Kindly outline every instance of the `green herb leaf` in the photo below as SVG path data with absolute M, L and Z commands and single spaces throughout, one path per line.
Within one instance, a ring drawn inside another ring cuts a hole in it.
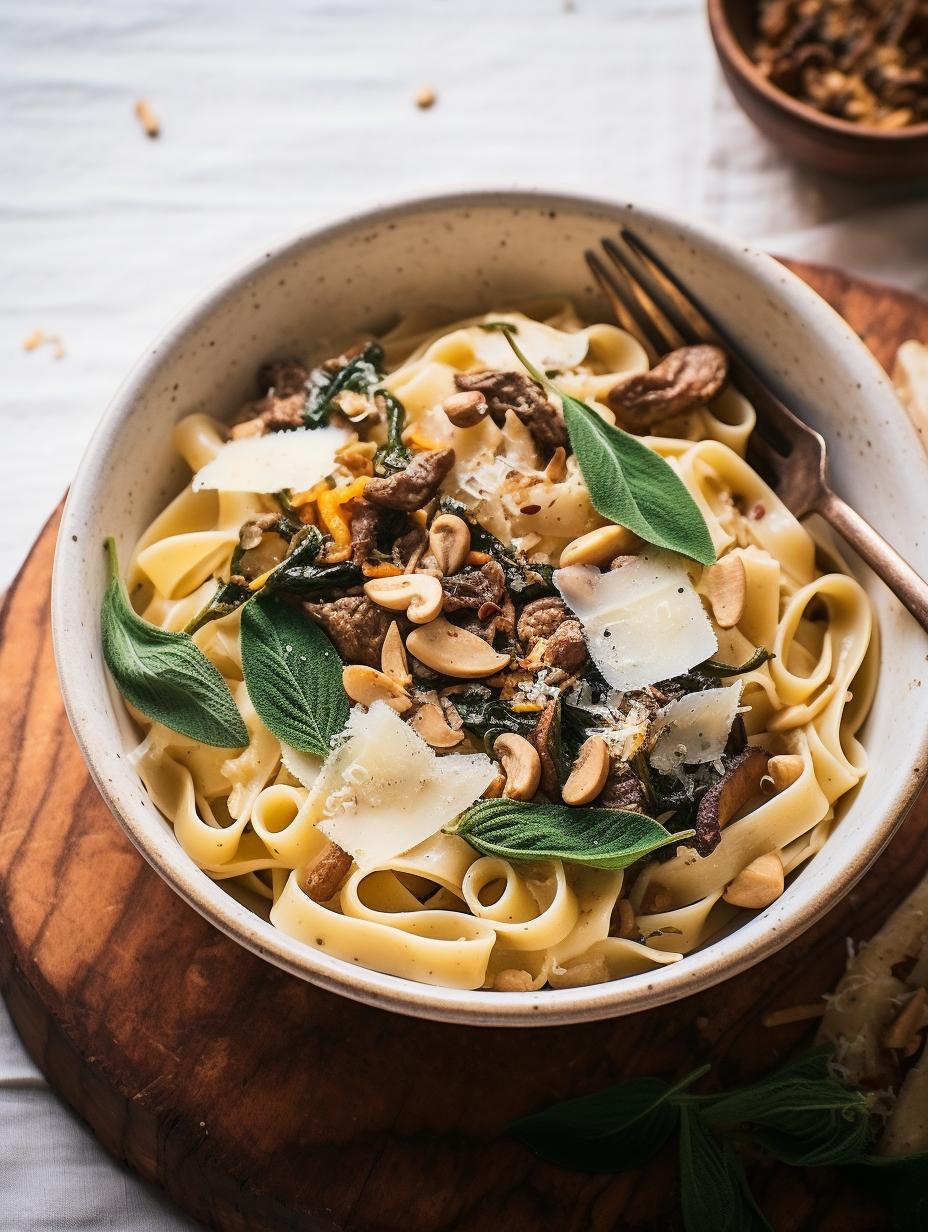
M 553 582 L 553 566 L 528 562 L 516 548 L 505 545 L 473 517 L 462 503 L 449 497 L 442 497 L 439 502 L 441 512 L 455 514 L 467 523 L 471 531 L 471 545 L 474 550 L 485 552 L 495 558 L 502 566 L 508 587 L 521 603 L 556 592 Z
M 244 607 L 241 625 L 242 662 L 247 690 L 256 711 L 268 729 L 283 742 L 302 752 L 312 752 L 324 758 L 331 750 L 333 740 L 343 729 L 348 719 L 348 701 L 342 686 L 342 662 L 333 645 L 323 631 L 299 611 L 273 596 L 261 593 Z
M 303 412 L 305 426 L 315 428 L 328 423 L 333 400 L 340 393 L 347 390 L 368 394 L 381 379 L 380 369 L 384 356 L 383 348 L 372 341 L 364 347 L 360 354 L 347 361 L 342 367 L 332 374 L 317 371 L 311 378 L 313 382 Z
M 691 1074 L 675 1085 L 655 1078 L 632 1079 L 594 1094 L 565 1101 L 513 1123 L 506 1132 L 541 1157 L 562 1167 L 591 1172 L 620 1172 L 641 1166 L 664 1145 L 676 1127 L 679 1115 L 674 1097 L 706 1072 L 705 1068 Z
M 769 1225 L 760 1215 L 747 1187 L 740 1161 L 732 1152 L 724 1149 L 703 1121 L 695 1107 L 684 1103 L 680 1111 L 679 1161 L 682 1210 L 686 1232 L 752 1232 L 756 1229 L 769 1230 Z
M 410 451 L 402 441 L 402 432 L 405 421 L 405 409 L 402 403 L 389 392 L 382 390 L 376 395 L 376 399 L 383 403 L 387 421 L 387 430 L 386 441 L 376 452 L 373 463 L 374 472 L 377 476 L 385 477 L 403 470 L 408 466 L 412 456 Z
M 742 1126 L 746 1134 L 767 1153 L 787 1164 L 812 1167 L 844 1164 L 866 1155 L 871 1138 L 871 1101 L 861 1091 L 844 1086 L 829 1072 L 830 1050 L 824 1046 L 813 1050 L 758 1082 L 712 1098 L 701 1111 L 707 1123 L 719 1126 L 735 1124 Z
M 361 569 L 351 562 L 341 562 L 331 565 L 298 564 L 286 559 L 271 576 L 264 588 L 267 593 L 283 592 L 299 596 L 305 599 L 319 599 L 330 597 L 334 591 L 360 585 L 365 580 Z
M 762 647 L 757 647 L 749 658 L 739 666 L 730 665 L 710 659 L 698 665 L 699 666 L 693 670 L 714 677 L 725 677 L 749 673 L 776 657 L 773 653 Z
M 492 751 L 492 745 L 497 736 L 505 732 L 513 732 L 525 735 L 535 727 L 538 714 L 516 713 L 509 704 L 501 700 L 487 687 L 479 684 L 453 695 L 450 699 L 461 718 L 464 729 L 483 742 L 488 752 Z M 419 687 L 433 687 L 418 679 Z M 434 687 L 442 687 L 444 679 Z
M 108 538 L 105 545 L 108 556 L 109 580 L 101 610 L 101 629 L 103 656 L 121 694 L 138 710 L 155 721 L 194 740 L 216 747 L 237 748 L 248 745 L 248 733 L 225 679 L 186 633 L 165 631 L 143 620 L 133 609 L 120 576 L 114 539 Z
M 683 482 L 667 461 L 636 437 L 607 423 L 588 405 L 558 389 L 522 352 L 505 323 L 497 323 L 518 358 L 537 381 L 561 399 L 568 434 L 595 509 L 604 517 L 635 532 L 647 542 L 678 552 L 708 566 L 717 559 L 704 517 Z
M 228 616 L 251 598 L 253 593 L 247 585 L 229 581 L 220 581 L 214 594 L 203 608 L 185 627 L 184 632 L 191 635 L 210 622 Z
M 482 853 L 512 860 L 533 860 L 558 858 L 596 868 L 623 869 L 663 846 L 680 841 L 692 835 L 693 831 L 671 834 L 650 818 L 636 812 L 590 807 L 577 807 L 535 802 L 521 802 L 500 798 L 482 800 L 466 811 L 448 832 L 457 834 Z

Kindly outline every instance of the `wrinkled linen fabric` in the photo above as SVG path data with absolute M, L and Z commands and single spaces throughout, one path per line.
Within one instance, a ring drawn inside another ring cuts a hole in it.
M 718 73 L 699 0 L 469 0 L 466 6 L 434 0 L 273 0 L 258 7 L 241 0 L 161 0 L 156 4 L 36 0 L 0 13 L 4 61 L 0 84 L 0 177 L 0 335 L 3 341 L 0 587 L 6 587 L 67 484 L 95 422 L 133 360 L 167 321 L 220 277 L 264 249 L 329 216 L 359 210 L 393 197 L 464 187 L 543 186 L 631 199 L 695 217 L 785 254 L 831 263 L 928 293 L 924 185 L 850 185 L 795 168 L 760 138 L 733 103 Z M 0 1232 L 163 1232 L 195 1226 L 161 1196 L 111 1161 L 90 1134 L 48 1090 L 0 1009 Z M 148 98 L 164 129 L 158 141 L 146 139 L 132 111 L 139 97 Z M 27 353 L 21 344 L 37 329 L 60 337 L 66 354 L 59 360 L 48 345 Z M 438 92 L 432 110 L 418 110 L 413 95 L 427 82 Z

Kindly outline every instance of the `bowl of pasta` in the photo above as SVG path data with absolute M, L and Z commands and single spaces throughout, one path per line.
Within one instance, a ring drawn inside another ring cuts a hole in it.
M 357 1000 L 409 1014 L 479 1025 L 549 1025 L 616 1016 L 686 996 L 759 962 L 818 918 L 863 875 L 906 812 L 926 763 L 925 638 L 885 588 L 814 520 L 799 524 L 745 459 L 755 417 L 718 347 L 682 347 L 665 356 L 615 321 L 584 266 L 582 251 L 629 222 L 673 265 L 828 441 L 835 485 L 925 573 L 928 553 L 909 517 L 928 483 L 926 458 L 881 369 L 846 325 L 805 285 L 769 257 L 699 228 L 628 206 L 543 192 L 453 195 L 392 206 L 312 231 L 236 274 L 168 330 L 131 373 L 102 420 L 69 493 L 56 556 L 52 610 L 57 663 L 69 717 L 99 789 L 131 840 L 174 890 L 233 939 L 293 974 Z

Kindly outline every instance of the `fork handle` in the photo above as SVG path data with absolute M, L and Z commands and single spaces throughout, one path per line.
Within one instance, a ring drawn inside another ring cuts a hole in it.
M 867 563 L 903 604 L 924 630 L 928 631 L 928 585 L 894 549 L 853 509 L 827 487 L 814 509 L 831 524 Z

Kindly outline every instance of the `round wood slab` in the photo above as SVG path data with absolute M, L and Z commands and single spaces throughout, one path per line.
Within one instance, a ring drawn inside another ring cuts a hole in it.
M 5 701 L 0 713 L 0 986 L 25 1045 L 55 1089 L 90 1125 L 109 1152 L 164 1189 L 185 1211 L 222 1232 L 435 1232 L 439 1229 L 521 1232 L 675 1228 L 678 1222 L 673 1154 L 668 1151 L 642 1173 L 612 1177 L 577 1175 L 543 1164 L 501 1134 L 510 1119 L 560 1098 L 596 1089 L 623 1076 L 680 1073 L 709 1060 L 726 1084 L 764 1073 L 809 1031 L 808 1024 L 765 1030 L 762 1013 L 816 1000 L 835 983 L 844 966 L 847 936 L 867 938 L 928 865 L 923 835 L 928 801 L 924 796 L 874 870 L 846 901 L 803 938 L 759 967 L 696 998 L 631 1018 L 579 1027 L 503 1031 L 430 1024 L 359 1006 L 279 972 L 226 939 L 172 894 L 132 848 L 92 786 L 65 719 L 53 663 L 47 608 L 57 515 L 48 523 L 8 596 L 0 618 L 0 671 Z M 754 1175 L 755 1188 L 776 1231 L 855 1232 L 886 1227 L 884 1215 L 827 1173 L 796 1174 L 772 1168 Z M 827 270 L 803 267 L 799 271 L 847 317 L 885 365 L 905 337 L 928 338 L 928 303 Z

